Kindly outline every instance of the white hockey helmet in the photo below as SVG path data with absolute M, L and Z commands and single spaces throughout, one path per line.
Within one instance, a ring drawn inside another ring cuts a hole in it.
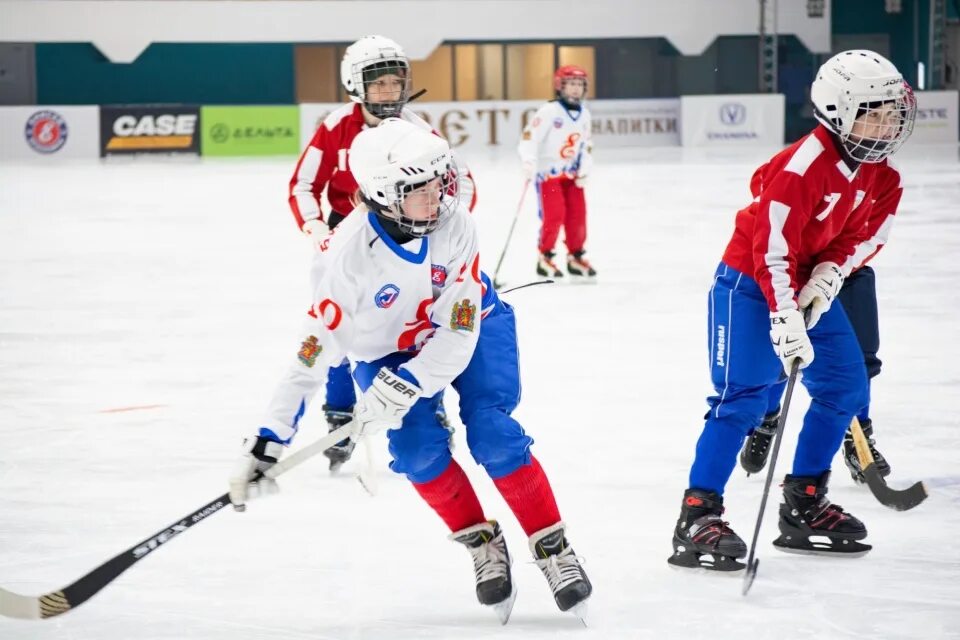
M 912 132 L 916 115 L 916 103 L 912 90 L 892 63 L 881 55 L 868 50 L 852 50 L 839 53 L 822 65 L 811 87 L 811 95 L 815 117 L 836 135 L 852 158 L 860 162 L 871 163 L 879 162 L 900 148 Z
M 361 131 L 352 143 L 349 154 L 350 168 L 360 188 L 361 200 L 379 216 L 390 222 L 409 235 L 419 237 L 434 231 L 449 219 L 459 202 L 457 175 L 450 148 L 446 140 L 416 125 L 397 118 L 384 119 L 378 126 Z M 404 207 L 405 200 L 414 192 L 435 180 L 439 180 L 438 188 L 431 192 L 436 198 L 436 211 L 430 211 L 429 217 L 410 217 Z
M 388 38 L 377 35 L 361 37 L 346 49 L 341 64 L 341 82 L 346 92 L 353 101 L 363 104 L 370 113 L 379 118 L 398 116 L 410 96 L 411 78 L 409 61 L 400 45 Z M 388 74 L 399 76 L 403 81 L 403 87 L 396 99 L 386 102 L 381 101 L 371 102 L 367 86 L 379 77 Z

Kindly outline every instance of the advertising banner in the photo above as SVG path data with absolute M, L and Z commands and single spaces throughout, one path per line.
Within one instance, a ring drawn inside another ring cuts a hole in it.
M 299 108 L 295 106 L 203 106 L 200 110 L 201 132 L 201 153 L 205 156 L 244 156 L 297 155 L 300 149 L 299 126 Z
M 956 143 L 958 139 L 958 123 L 960 119 L 957 112 L 960 105 L 960 94 L 956 91 L 928 91 L 916 93 L 917 101 L 917 113 L 914 130 L 907 144 L 917 144 Z
M 98 158 L 99 131 L 98 106 L 20 106 L 15 107 L 0 107 L 0 159 L 31 159 L 38 160 L 62 158 Z
M 703 147 L 708 146 L 782 146 L 784 141 L 785 113 L 785 100 L 782 94 L 736 94 L 732 95 L 681 96 L 681 136 L 683 146 Z
M 139 154 L 181 154 L 198 155 L 200 151 L 199 107 L 179 105 L 109 105 L 100 107 L 100 156 Z
M 471 102 L 415 102 L 407 107 L 437 129 L 456 149 L 474 151 L 499 147 L 517 147 L 524 126 L 544 101 L 475 101 Z M 592 129 L 596 146 L 615 147 L 644 146 L 677 146 L 680 141 L 679 125 L 680 99 L 658 99 L 654 100 L 591 100 L 587 104 L 592 116 Z M 341 107 L 343 103 L 301 104 L 301 149 L 309 142 L 320 123 L 334 110 Z

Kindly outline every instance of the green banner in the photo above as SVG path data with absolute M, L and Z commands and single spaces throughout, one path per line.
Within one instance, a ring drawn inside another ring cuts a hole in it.
M 299 153 L 299 106 L 239 106 L 235 107 L 203 106 L 201 110 L 201 154 L 205 156 L 240 156 L 295 155 Z

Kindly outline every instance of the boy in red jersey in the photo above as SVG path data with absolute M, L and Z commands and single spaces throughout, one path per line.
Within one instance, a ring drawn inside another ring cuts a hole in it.
M 784 479 L 776 548 L 791 552 L 859 556 L 872 548 L 860 542 L 867 534 L 864 524 L 826 498 L 831 462 L 853 417 L 867 404 L 867 373 L 857 338 L 841 305 L 831 305 L 846 277 L 874 251 L 867 224 L 874 204 L 887 200 L 891 183 L 885 158 L 898 149 L 911 133 L 916 110 L 912 93 L 893 64 L 874 52 L 857 50 L 840 53 L 821 66 L 810 92 L 820 126 L 758 169 L 750 184 L 755 200 L 737 214 L 734 233 L 716 272 L 709 298 L 708 316 L 711 374 L 716 394 L 708 398 L 709 407 L 673 538 L 674 553 L 668 561 L 676 566 L 726 571 L 742 569 L 747 546 L 722 518 L 724 489 L 746 434 L 762 421 L 773 385 L 797 360 L 804 373 L 802 380 L 812 400 L 799 437 L 792 470 Z M 811 543 L 810 536 L 825 537 L 830 543 Z

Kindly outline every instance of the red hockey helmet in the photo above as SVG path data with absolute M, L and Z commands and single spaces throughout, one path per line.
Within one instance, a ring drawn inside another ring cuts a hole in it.
M 560 92 L 564 80 L 573 79 L 582 79 L 586 88 L 588 80 L 587 70 L 577 65 L 564 65 L 555 70 L 553 81 L 555 91 Z

